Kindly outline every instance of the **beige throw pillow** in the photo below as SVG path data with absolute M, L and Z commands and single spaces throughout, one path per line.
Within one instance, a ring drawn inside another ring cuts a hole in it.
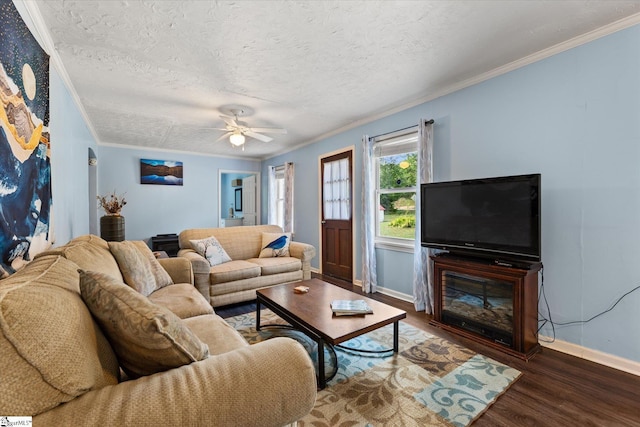
M 205 359 L 209 356 L 209 348 L 174 314 L 166 308 L 151 303 L 148 299 L 128 286 L 110 276 L 101 273 L 79 270 L 81 296 L 111 343 L 123 370 L 132 378 L 156 373 Z
M 116 260 L 126 284 L 127 284 L 146 297 L 156 290 L 156 285 L 155 278 L 152 273 L 150 264 L 131 241 L 123 241 L 121 242 L 109 242 L 109 249 Z
M 211 266 L 219 265 L 220 264 L 231 261 L 231 259 L 219 242 L 214 236 L 208 238 L 197 240 L 190 240 L 191 247 L 199 254 L 208 260 Z
M 291 233 L 270 233 L 262 232 L 262 244 L 259 258 L 282 257 L 290 257 L 289 246 L 291 238 Z
M 156 282 L 155 286 L 156 290 L 164 287 L 170 285 L 174 284 L 173 280 L 167 271 L 160 264 L 151 250 L 148 246 L 144 241 L 139 240 L 137 241 L 131 241 L 149 263 L 151 270 Z

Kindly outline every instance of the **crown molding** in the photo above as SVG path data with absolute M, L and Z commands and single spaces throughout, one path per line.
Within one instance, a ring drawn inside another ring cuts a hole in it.
M 245 161 L 262 162 L 262 159 L 258 157 L 234 156 L 221 154 L 204 153 L 185 150 L 170 149 L 166 148 L 142 146 L 128 144 L 114 143 L 100 143 L 100 147 L 109 147 L 121 149 L 126 149 L 142 151 L 173 153 L 202 157 L 226 158 Z
M 18 0 L 13 0 L 15 4 L 20 4 L 26 11 L 34 27 L 32 30 L 35 34 L 34 35 L 40 42 L 44 50 L 48 53 L 53 64 L 64 83 L 68 91 L 75 103 L 89 131 L 98 145 L 99 139 L 93 126 L 77 92 L 55 47 L 55 44 L 51 36 L 38 7 L 36 1 Z
M 294 151 L 303 147 L 392 115 L 469 87 L 483 82 L 563 52 L 636 25 L 640 24 L 640 13 L 637 13 L 555 45 L 507 64 L 458 83 L 436 89 L 430 93 L 407 103 L 354 122 L 299 144 L 285 151 L 281 151 L 264 158 L 264 160 Z
M 635 25 L 640 24 L 640 13 L 629 16 L 617 21 L 560 43 L 504 65 L 466 80 L 446 87 L 436 91 L 429 95 L 397 109 L 393 110 L 392 114 L 399 111 L 424 103 L 474 85 L 545 59 L 574 48 L 588 43 Z

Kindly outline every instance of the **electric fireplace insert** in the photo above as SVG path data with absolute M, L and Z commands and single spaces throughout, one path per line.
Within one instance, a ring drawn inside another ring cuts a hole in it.
M 442 321 L 479 334 L 491 339 L 496 342 L 509 346 L 513 345 L 513 287 L 511 283 L 504 281 L 491 279 L 445 270 L 442 274 Z

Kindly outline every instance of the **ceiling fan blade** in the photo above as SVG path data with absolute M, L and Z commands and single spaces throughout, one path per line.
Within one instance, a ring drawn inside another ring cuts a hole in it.
M 215 127 L 205 127 L 201 128 L 197 128 L 200 130 L 216 130 L 221 131 L 230 132 L 233 130 L 228 127 L 223 128 Z
M 219 117 L 224 120 L 227 125 L 234 127 L 239 127 L 238 123 L 236 122 L 235 118 L 230 117 L 228 116 L 220 115 Z
M 254 138 L 263 142 L 269 142 L 273 140 L 273 138 L 251 131 L 247 131 L 243 133 L 247 136 Z
M 255 132 L 270 133 L 283 134 L 287 134 L 287 130 L 286 129 L 276 128 L 264 128 L 252 127 L 247 129 L 248 131 Z
M 231 132 L 226 132 L 226 133 L 222 135 L 213 142 L 217 142 L 225 138 L 230 136 L 233 133 Z

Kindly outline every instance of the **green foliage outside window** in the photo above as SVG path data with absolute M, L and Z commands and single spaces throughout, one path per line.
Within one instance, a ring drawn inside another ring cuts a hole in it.
M 411 153 L 405 155 L 382 157 L 380 163 L 380 188 L 385 189 L 408 187 L 412 187 L 416 185 L 417 169 L 417 153 Z M 398 164 L 405 160 L 408 164 L 408 167 L 402 169 Z
M 415 192 L 380 193 L 380 204 L 384 209 L 384 219 L 379 226 L 379 235 L 386 237 L 410 239 L 415 239 L 415 226 L 416 216 Z M 389 190 L 407 188 L 415 188 L 417 181 L 417 153 L 380 157 L 379 176 L 379 189 L 384 190 Z M 407 162 L 408 166 L 404 168 L 399 165 L 403 162 Z
M 391 227 L 400 228 L 414 228 L 415 230 L 415 216 L 401 216 L 389 222 L 389 226 Z

